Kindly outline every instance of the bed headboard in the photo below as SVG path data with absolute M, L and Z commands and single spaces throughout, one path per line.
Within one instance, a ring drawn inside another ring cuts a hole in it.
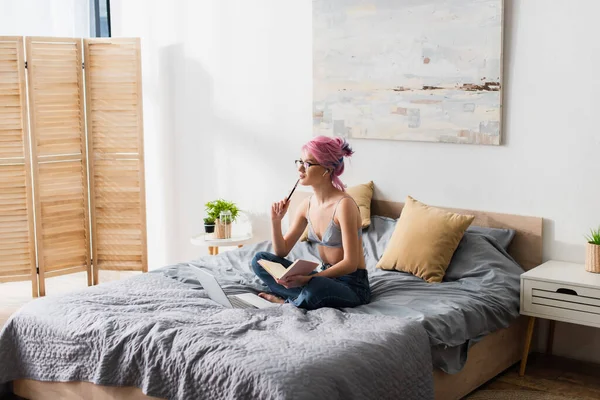
M 516 234 L 511 244 L 508 249 L 509 253 L 526 271 L 542 263 L 542 218 L 469 210 L 441 207 L 439 208 L 456 213 L 474 215 L 475 217 L 472 225 L 484 227 L 497 228 L 506 228 L 515 230 Z M 398 218 L 402 210 L 404 203 L 373 199 L 371 205 L 371 215 L 376 215 L 394 218 Z M 303 199 L 309 196 L 312 193 L 296 191 L 291 202 L 289 212 L 290 216 L 294 215 L 297 208 Z

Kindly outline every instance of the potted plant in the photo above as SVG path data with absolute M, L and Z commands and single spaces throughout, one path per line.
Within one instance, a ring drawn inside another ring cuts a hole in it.
M 586 236 L 587 242 L 585 269 L 589 272 L 600 273 L 600 227 L 597 229 L 591 229 L 590 235 Z
M 211 217 L 208 217 L 204 218 L 204 223 L 205 233 L 213 233 L 215 228 L 215 220 Z
M 215 234 L 216 238 L 231 238 L 231 222 L 235 221 L 239 213 L 239 209 L 235 203 L 221 199 L 216 200 L 210 201 L 205 204 L 205 210 L 208 218 L 212 218 L 215 223 Z M 231 217 L 226 220 L 221 222 L 221 212 L 229 212 Z

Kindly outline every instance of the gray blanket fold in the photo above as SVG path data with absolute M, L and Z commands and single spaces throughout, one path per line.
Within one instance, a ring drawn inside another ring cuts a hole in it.
M 145 394 L 172 399 L 218 399 L 225 398 L 274 399 L 384 399 L 388 398 L 419 399 L 433 398 L 432 365 L 427 334 L 420 324 L 390 317 L 352 314 L 329 308 L 308 312 L 289 305 L 263 310 L 226 309 L 214 303 L 195 287 L 155 273 L 91 288 L 64 296 L 42 298 L 27 305 L 11 318 L 0 334 L 0 384 L 19 378 L 54 381 L 89 381 L 97 384 L 141 387 Z

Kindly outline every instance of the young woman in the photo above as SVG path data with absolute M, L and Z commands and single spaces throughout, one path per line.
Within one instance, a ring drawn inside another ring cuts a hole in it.
M 286 235 L 282 235 L 281 222 L 290 205 L 284 200 L 273 203 L 271 209 L 273 254 L 266 252 L 257 253 L 252 262 L 252 267 L 256 275 L 267 285 L 272 293 L 259 293 L 260 296 L 272 302 L 280 303 L 289 302 L 300 308 L 313 309 L 324 307 L 352 307 L 368 303 L 371 295 L 362 244 L 361 218 L 357 204 L 346 192 L 339 176 L 344 172 L 344 157 L 350 157 L 354 152 L 343 138 L 318 136 L 302 147 L 301 159 L 295 161 L 301 185 L 313 187 L 314 194 L 302 202 L 296 215 L 294 216 Z M 308 276 L 295 276 L 280 280 L 276 280 L 259 265 L 258 260 L 263 259 L 279 262 L 287 268 L 292 262 L 285 259 L 304 231 L 308 224 L 308 240 L 317 244 L 322 263 L 321 272 L 314 272 Z

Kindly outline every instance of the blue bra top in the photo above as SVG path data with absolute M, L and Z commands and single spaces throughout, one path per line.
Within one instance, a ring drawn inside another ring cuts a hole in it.
M 340 202 L 345 198 L 350 198 L 354 201 L 351 196 L 346 196 L 340 199 L 336 205 L 330 222 L 323 235 L 323 239 L 319 240 L 314 230 L 309 217 L 310 206 L 312 195 L 309 201 L 306 217 L 308 224 L 308 240 L 322 246 L 329 247 L 342 247 L 342 234 L 341 229 L 334 221 L 335 213 Z M 362 235 L 362 226 L 358 231 L 359 239 Z

